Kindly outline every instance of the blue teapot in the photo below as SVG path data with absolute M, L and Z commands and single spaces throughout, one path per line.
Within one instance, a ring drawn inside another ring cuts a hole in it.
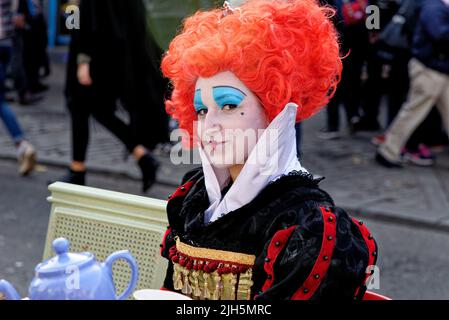
M 137 283 L 138 275 L 138 268 L 135 260 L 128 251 L 119 251 L 112 254 L 102 263 L 97 262 L 93 254 L 89 253 L 69 253 L 70 242 L 63 238 L 57 238 L 52 244 L 56 256 L 39 264 L 35 269 L 35 276 L 29 288 L 29 300 L 124 300 L 132 293 Z M 117 297 L 113 280 L 113 274 L 112 267 L 113 263 L 119 259 L 123 259 L 128 262 L 131 267 L 131 280 L 129 286 L 122 294 Z M 0 280 L 0 294 L 3 294 L 9 300 L 19 300 L 21 298 L 15 289 L 6 280 Z

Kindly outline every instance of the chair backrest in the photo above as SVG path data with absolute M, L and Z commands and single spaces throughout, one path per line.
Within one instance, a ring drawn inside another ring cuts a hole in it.
M 390 298 L 373 292 L 367 291 L 366 290 L 365 296 L 364 294 L 363 300 L 367 301 L 376 300 L 393 300 Z
M 104 261 L 111 253 L 121 250 L 129 250 L 138 263 L 139 271 L 139 279 L 136 289 L 159 289 L 162 285 L 168 262 L 160 256 L 159 252 L 162 239 L 168 224 L 166 216 L 166 201 L 159 200 L 99 189 L 57 182 L 48 187 L 52 195 L 47 199 L 52 205 L 44 253 L 44 260 L 55 255 L 52 251 L 52 243 L 54 239 L 61 237 L 68 239 L 71 244 L 70 252 L 81 252 L 88 251 L 93 253 L 99 261 Z M 119 261 L 113 267 L 114 277 L 117 293 L 122 292 L 127 287 L 130 277 L 130 269 L 125 262 Z

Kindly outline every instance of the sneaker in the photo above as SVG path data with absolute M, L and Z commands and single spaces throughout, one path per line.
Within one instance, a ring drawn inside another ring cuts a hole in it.
M 402 168 L 402 163 L 398 161 L 399 162 L 394 162 L 387 159 L 379 152 L 381 151 L 377 151 L 376 154 L 375 158 L 376 162 L 383 166 L 387 168 Z
M 424 144 L 420 144 L 418 148 L 417 152 L 412 152 L 408 150 L 404 150 L 402 157 L 407 162 L 417 166 L 427 167 L 432 166 L 435 164 L 435 158 L 434 156 L 428 148 Z
M 379 146 L 384 143 L 386 138 L 385 139 L 385 135 L 380 135 L 376 136 L 371 139 L 371 143 L 376 146 Z
M 418 150 L 420 154 L 421 155 L 425 157 L 430 158 L 434 160 L 436 159 L 435 155 L 431 152 L 430 148 L 425 144 L 421 144 L 418 146 Z
M 17 154 L 19 165 L 19 169 L 18 171 L 21 176 L 25 176 L 29 174 L 34 170 L 36 163 L 36 151 L 34 147 L 28 142 L 26 141 L 22 141 L 19 146 L 18 149 L 18 156 Z
M 340 138 L 340 134 L 338 130 L 333 130 L 326 128 L 322 128 L 324 129 L 321 129 L 318 135 L 319 138 L 326 140 L 334 140 Z

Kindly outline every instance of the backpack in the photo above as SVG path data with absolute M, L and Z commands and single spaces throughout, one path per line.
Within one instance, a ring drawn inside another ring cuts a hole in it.
M 383 45 L 392 49 L 401 50 L 410 50 L 412 43 L 413 34 L 419 14 L 421 8 L 420 1 L 414 0 L 403 0 L 401 5 L 398 11 L 380 34 L 379 40 Z

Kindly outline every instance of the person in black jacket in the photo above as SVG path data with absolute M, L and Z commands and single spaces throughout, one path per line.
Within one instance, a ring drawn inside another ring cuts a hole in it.
M 37 0 L 18 0 L 13 2 L 13 6 L 16 23 L 16 27 L 15 34 L 13 38 L 13 47 L 11 67 L 14 80 L 15 89 L 18 91 L 19 103 L 25 105 L 33 104 L 43 98 L 37 95 L 49 88 L 40 82 L 40 70 L 44 67 L 49 73 L 48 58 L 46 50 L 47 44 L 46 24 L 43 9 L 42 2 Z
M 400 151 L 405 142 L 429 113 L 435 104 L 440 112 L 447 133 L 449 130 L 449 85 L 449 0 L 429 0 L 424 2 L 414 39 L 412 53 L 413 57 L 410 62 L 409 67 L 411 82 L 411 87 L 408 100 L 403 106 L 392 124 L 388 129 L 385 142 L 379 148 L 376 155 L 377 162 L 388 167 L 401 167 Z
M 341 104 L 345 108 L 346 118 L 350 129 L 351 124 L 359 119 L 359 107 L 361 99 L 361 82 L 362 70 L 368 49 L 368 31 L 365 25 L 365 11 L 370 1 L 342 0 L 321 0 L 320 5 L 328 5 L 336 9 L 336 13 L 333 20 L 339 33 L 341 45 L 341 55 L 345 57 L 343 60 L 343 71 L 341 81 L 334 97 L 329 103 L 327 107 L 327 125 L 319 132 L 319 137 L 325 139 L 335 139 L 340 137 L 340 119 L 339 112 Z M 343 12 L 347 12 L 343 7 L 360 4 L 358 18 L 352 20 Z
M 162 52 L 148 31 L 144 6 L 141 0 L 129 2 L 114 0 L 105 2 L 97 0 L 87 0 L 80 3 L 81 30 L 73 32 L 67 75 L 66 93 L 69 109 L 72 115 L 73 157 L 69 173 L 61 180 L 84 185 L 86 169 L 85 161 L 88 138 L 88 118 L 91 114 L 123 142 L 129 153 L 134 156 L 142 172 L 143 192 L 147 191 L 154 182 L 158 163 L 151 153 L 157 144 L 168 140 L 168 119 L 163 110 L 164 94 L 168 86 L 167 81 L 163 79 L 158 66 Z M 130 123 L 126 123 L 114 114 L 119 101 L 129 115 Z

